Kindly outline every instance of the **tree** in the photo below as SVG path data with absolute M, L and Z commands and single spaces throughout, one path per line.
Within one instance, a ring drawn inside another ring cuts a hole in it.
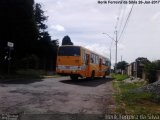
M 38 39 L 36 49 L 36 53 L 39 57 L 40 59 L 40 63 L 39 68 L 42 68 L 46 70 L 51 70 L 55 69 L 56 63 L 56 58 L 58 46 L 58 42 L 54 40 L 51 40 L 51 36 L 49 34 L 47 30 L 47 24 L 46 26 L 45 22 L 48 18 L 48 17 L 44 15 L 44 10 L 43 12 L 41 4 L 37 3 L 35 5 L 35 13 L 34 11 L 35 16 L 35 20 L 37 25 L 38 33 L 39 33 L 38 35 Z
M 44 67 L 44 60 L 46 64 L 45 67 L 48 68 L 51 66 L 55 67 L 55 63 L 54 65 L 49 61 L 55 61 L 56 57 L 57 51 L 58 42 L 52 42 L 51 37 L 46 29 L 47 29 L 47 25 L 45 23 L 48 17 L 44 15 L 44 11 L 41 9 L 41 5 L 37 3 L 38 4 L 34 4 L 34 0 L 0 0 L 0 14 L 1 16 L 0 20 L 1 24 L 0 35 L 0 72 L 7 72 L 7 67 L 9 62 L 8 55 L 8 51 L 7 42 L 13 42 L 14 44 L 14 48 L 11 52 L 11 58 L 10 60 L 12 71 L 17 69 L 24 68 L 34 68 L 38 66 L 38 68 L 42 68 L 43 65 Z M 37 62 L 38 63 L 34 64 L 33 63 L 37 61 Z M 36 64 L 39 63 L 39 65 Z
M 62 45 L 73 45 L 73 42 L 72 44 L 71 40 L 69 36 L 64 36 L 64 38 L 62 40 Z
M 48 17 L 44 15 L 44 10 L 43 12 L 41 4 L 37 3 L 35 4 L 34 13 L 35 19 L 38 31 L 39 33 L 39 37 L 38 35 L 39 39 L 40 39 L 44 37 L 44 35 L 48 35 L 46 33 L 47 26 L 44 22 L 48 19 Z
M 150 62 L 147 58 L 141 57 L 139 57 L 134 61 L 145 64 Z
M 145 71 L 147 78 L 150 84 L 151 83 L 152 83 L 156 81 L 157 80 L 156 76 L 157 72 L 157 70 L 160 70 L 160 60 L 155 60 L 157 61 L 150 62 L 146 64 L 145 65 Z
M 116 68 L 117 66 L 117 69 L 125 70 L 125 67 L 129 64 L 125 61 L 120 61 L 122 62 L 118 62 Z
M 7 42 L 13 42 L 14 44 L 14 49 L 11 54 L 11 58 L 10 60 L 12 69 L 13 67 L 18 68 L 20 63 L 19 61 L 23 59 L 26 56 L 32 53 L 33 53 L 34 45 L 33 43 L 36 41 L 37 37 L 37 32 L 36 25 L 34 19 L 33 8 L 34 0 L 1 0 L 0 3 L 0 13 L 1 17 L 0 20 L 1 24 L 0 35 L 1 44 L 0 42 L 0 68 L 3 72 L 4 71 L 7 69 L 8 59 L 5 59 L 7 54 L 8 54 L 6 50 L 7 50 Z
M 0 20 L 1 24 L 0 35 L 0 72 L 7 72 L 7 66 L 9 62 L 8 53 L 8 49 L 7 42 L 13 42 L 14 44 L 14 48 L 11 52 L 11 58 L 10 60 L 12 71 L 17 69 L 24 68 L 22 69 L 31 68 L 43 68 L 50 69 L 52 65 L 53 67 L 51 68 L 55 68 L 56 55 L 57 55 L 58 42 L 54 40 L 52 41 L 50 36 L 47 30 L 47 26 L 45 23 L 48 17 L 44 15 L 44 11 L 43 11 L 41 6 L 39 3 L 35 4 L 34 5 L 34 0 L 0 0 L 0 16 L 1 16 Z

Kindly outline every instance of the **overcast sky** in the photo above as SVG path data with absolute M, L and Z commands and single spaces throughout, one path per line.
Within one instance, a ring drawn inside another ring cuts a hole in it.
M 109 58 L 109 50 L 111 46 L 112 53 L 112 64 L 115 60 L 115 43 L 106 35 L 101 33 L 107 33 L 115 39 L 115 28 L 117 21 L 119 15 L 119 20 L 117 28 L 118 32 L 118 36 L 121 32 L 132 5 L 126 4 L 128 5 L 114 4 L 98 4 L 97 1 L 99 0 L 35 0 L 35 2 L 42 4 L 42 8 L 45 12 L 45 15 L 49 17 L 47 22 L 48 30 L 53 40 L 54 39 L 59 39 L 60 46 L 62 40 L 65 35 L 69 35 L 74 45 L 80 45 L 90 49 L 105 56 Z M 146 57 L 151 61 L 155 60 L 160 59 L 160 4 L 138 4 L 134 6 L 131 15 L 124 33 L 118 43 L 118 61 L 120 61 L 122 55 L 122 59 L 130 63 L 134 61 L 138 57 Z

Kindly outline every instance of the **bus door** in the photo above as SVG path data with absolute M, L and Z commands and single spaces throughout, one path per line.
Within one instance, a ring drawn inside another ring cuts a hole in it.
M 87 53 L 85 57 L 86 57 L 85 63 L 86 67 L 86 76 L 89 76 L 90 74 L 90 55 L 88 54 Z

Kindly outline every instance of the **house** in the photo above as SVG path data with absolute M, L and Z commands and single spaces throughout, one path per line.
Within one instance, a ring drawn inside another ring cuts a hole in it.
M 127 74 L 128 76 L 132 76 L 138 78 L 143 78 L 144 74 L 144 64 L 138 61 L 134 61 L 136 62 L 133 62 L 127 66 Z
M 127 72 L 128 77 L 129 76 L 133 76 L 133 63 L 132 63 L 128 65 L 127 66 L 126 70 Z

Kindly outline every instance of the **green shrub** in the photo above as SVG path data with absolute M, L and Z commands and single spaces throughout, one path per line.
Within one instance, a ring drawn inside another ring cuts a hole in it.
M 119 91 L 115 93 L 115 99 L 117 104 L 116 111 L 117 113 L 124 114 L 126 113 L 131 114 L 142 114 L 155 113 L 156 110 L 154 110 L 154 108 L 157 109 L 160 108 L 157 106 L 158 104 L 153 103 L 153 99 L 154 100 L 156 96 L 153 94 L 149 92 L 141 91 L 137 90 L 141 87 L 144 86 L 145 82 L 144 81 L 142 82 L 127 83 L 124 81 L 114 81 L 114 87 Z M 153 106 L 153 110 L 152 108 Z
M 28 69 L 20 69 L 22 70 L 17 70 L 16 72 L 17 74 L 22 76 L 25 77 L 39 78 L 42 77 L 40 76 L 46 74 L 46 72 L 42 70 Z
M 158 61 L 155 61 L 151 63 L 146 64 L 145 66 L 145 70 L 147 77 L 147 78 L 150 84 L 151 83 L 152 83 L 156 81 L 157 80 L 156 76 L 157 70 L 160 70 L 160 60 L 156 60 Z
M 117 74 L 113 74 L 112 76 L 115 80 L 120 81 L 124 80 L 128 78 L 128 75 Z

